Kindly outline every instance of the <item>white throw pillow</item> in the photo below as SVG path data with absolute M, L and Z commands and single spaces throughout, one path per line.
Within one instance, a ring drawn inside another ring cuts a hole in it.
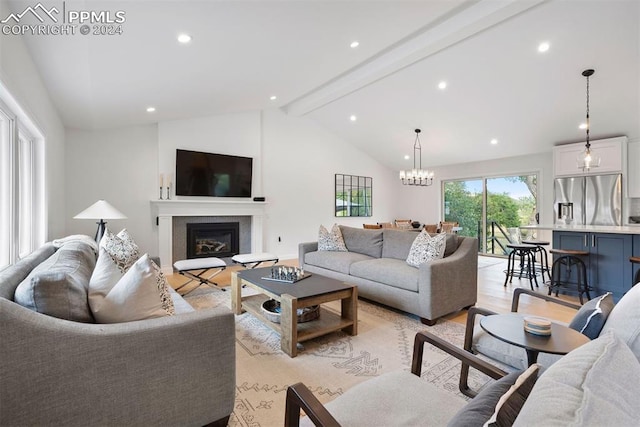
M 440 233 L 432 237 L 423 229 L 414 241 L 412 245 L 406 261 L 408 265 L 418 268 L 422 264 L 433 260 L 443 258 L 446 245 L 446 233 Z
M 318 251 L 341 251 L 346 252 L 347 250 L 341 231 L 338 225 L 334 224 L 330 233 L 322 224 L 319 229 L 318 246 Z
M 89 293 L 88 297 L 91 310 L 94 314 L 100 311 L 100 306 L 104 298 L 126 272 L 139 258 L 139 251 L 138 247 L 129 233 L 124 229 L 115 235 L 107 229 L 99 244 L 99 253 L 97 261 L 89 283 Z
M 133 264 L 101 301 L 98 311 L 93 313 L 97 323 L 118 323 L 173 315 L 175 311 L 166 280 L 159 268 L 145 253 L 140 259 Z

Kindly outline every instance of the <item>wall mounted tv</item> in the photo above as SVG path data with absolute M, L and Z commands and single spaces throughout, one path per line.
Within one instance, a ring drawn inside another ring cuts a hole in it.
M 237 197 L 247 198 L 251 196 L 252 172 L 252 158 L 200 152 L 176 149 L 176 195 L 181 196 Z

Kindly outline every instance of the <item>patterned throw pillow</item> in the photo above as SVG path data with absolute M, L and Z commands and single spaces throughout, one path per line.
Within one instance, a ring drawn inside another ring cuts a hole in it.
M 126 229 L 121 230 L 116 236 L 107 229 L 103 237 L 100 242 L 100 247 L 104 247 L 120 271 L 124 274 L 140 257 L 139 249 L 131 236 Z
M 334 224 L 330 233 L 322 224 L 319 229 L 318 246 L 318 251 L 341 251 L 346 252 L 347 250 L 341 231 L 338 225 Z
M 415 239 L 412 245 L 408 256 L 406 260 L 407 264 L 414 267 L 419 268 L 421 264 L 437 259 L 443 258 L 446 245 L 446 233 L 441 233 L 431 237 L 424 229 Z

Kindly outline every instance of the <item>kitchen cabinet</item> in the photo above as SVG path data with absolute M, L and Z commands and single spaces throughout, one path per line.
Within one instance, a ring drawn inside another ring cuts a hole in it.
M 601 157 L 601 163 L 599 167 L 592 168 L 590 171 L 584 171 L 577 167 L 577 156 L 585 150 L 585 142 L 555 146 L 553 150 L 554 174 L 557 177 L 567 176 L 598 175 L 623 172 L 623 152 L 627 142 L 627 137 L 618 137 L 593 141 L 590 142 L 592 149 Z
M 607 233 L 571 232 L 565 231 L 553 231 L 553 247 L 557 249 L 568 249 L 589 251 L 590 255 L 583 258 L 587 267 L 588 285 L 592 288 L 591 297 L 597 296 L 607 292 L 612 292 L 615 301 L 619 300 L 625 292 L 630 289 L 633 278 L 633 269 L 629 259 L 634 250 L 634 239 L 638 240 L 636 247 L 640 245 L 640 236 L 636 235 Z
M 627 167 L 628 175 L 627 179 L 628 197 L 633 198 L 640 198 L 640 167 L 639 169 L 640 161 L 640 142 L 628 143 L 628 160 Z

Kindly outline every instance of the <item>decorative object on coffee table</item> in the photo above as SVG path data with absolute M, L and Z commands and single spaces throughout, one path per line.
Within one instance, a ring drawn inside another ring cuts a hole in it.
M 543 336 L 550 336 L 552 331 L 551 327 L 551 323 L 549 320 L 539 317 L 532 316 L 524 317 L 524 330 L 529 333 L 536 335 Z
M 262 312 L 267 319 L 275 323 L 280 323 L 281 311 L 280 303 L 275 300 L 271 299 L 266 301 L 262 305 Z M 297 309 L 297 318 L 298 323 L 305 323 L 317 319 L 320 314 L 319 305 L 314 305 L 316 306 L 306 307 L 301 309 Z
M 307 273 L 301 268 L 297 267 L 281 266 L 276 267 L 271 267 L 269 274 L 261 278 L 267 280 L 288 283 L 294 283 L 311 276 L 311 273 Z

